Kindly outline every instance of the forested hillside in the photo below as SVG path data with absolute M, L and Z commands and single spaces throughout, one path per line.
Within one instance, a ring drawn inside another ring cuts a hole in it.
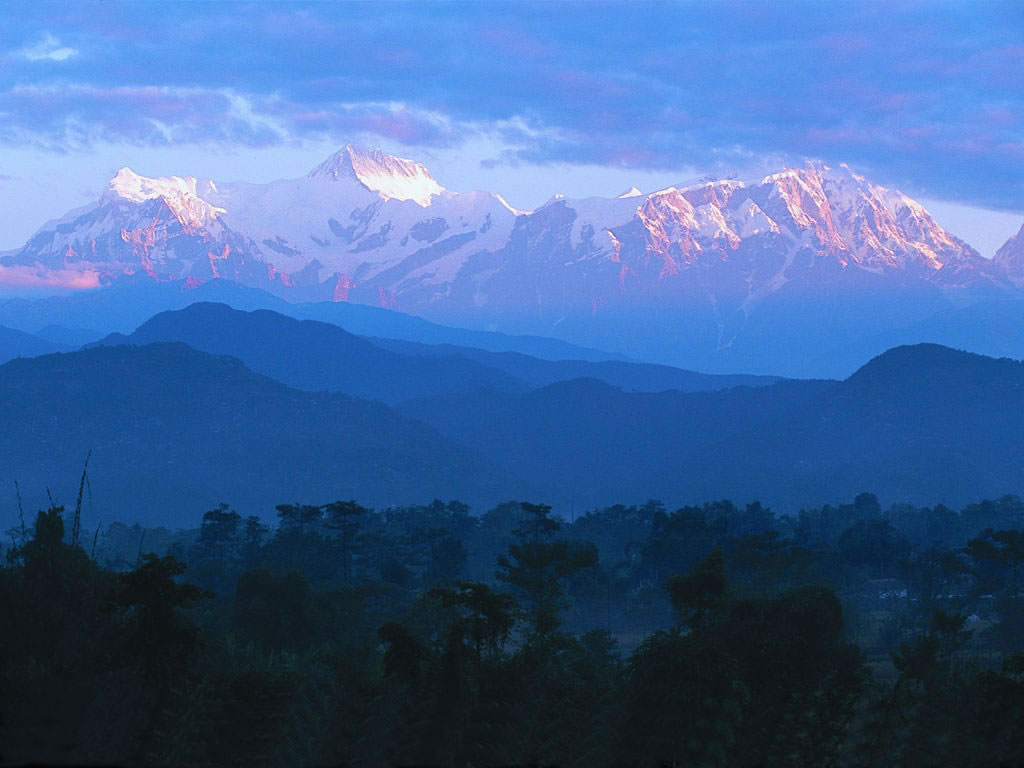
M 559 520 L 541 503 L 506 503 L 476 517 L 459 501 L 373 511 L 351 501 L 280 505 L 274 528 L 223 505 L 206 513 L 199 530 L 146 529 L 113 523 L 98 531 L 79 530 L 77 511 L 51 508 L 11 530 L 0 575 L 0 609 L 9 629 L 0 634 L 0 756 L 8 762 L 168 765 L 612 765 L 847 766 L 1014 765 L 1024 759 L 1019 733 L 1024 720 L 1024 623 L 1018 575 L 1024 562 L 1024 502 L 1012 496 L 953 509 L 895 506 L 885 510 L 866 492 L 849 503 L 778 517 L 756 503 L 741 508 L 727 501 L 669 511 L 660 502 L 593 510 L 571 521 Z

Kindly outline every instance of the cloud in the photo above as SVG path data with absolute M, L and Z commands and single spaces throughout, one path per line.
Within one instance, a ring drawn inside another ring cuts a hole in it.
M 279 128 L 282 135 L 297 136 L 310 140 L 344 142 L 350 137 L 368 135 L 415 147 L 450 147 L 462 141 L 478 129 L 472 124 L 453 120 L 439 112 L 399 102 L 318 102 L 314 108 L 297 101 L 276 97 L 252 102 L 249 108 L 252 113 L 261 115 Z
M 16 52 L 18 56 L 31 61 L 46 61 L 63 62 L 80 54 L 77 49 L 62 45 L 58 38 L 49 33 L 44 33 L 41 40 L 33 45 L 27 46 Z
M 285 136 L 269 117 L 254 114 L 246 100 L 228 89 L 186 88 L 159 86 L 98 86 L 76 83 L 57 85 L 17 85 L 0 95 L 0 113 L 5 119 L 0 125 L 0 141 L 12 145 L 27 145 L 65 152 L 85 148 L 98 141 L 118 141 L 138 145 L 165 146 L 174 144 L 219 142 L 255 147 L 280 143 Z
M 29 50 L 44 58 L 66 54 L 60 78 L 23 57 L 0 82 L 0 143 L 68 151 L 102 139 L 157 146 L 212 143 L 255 148 L 308 142 L 366 140 L 430 149 L 457 147 L 484 135 L 501 147 L 484 164 L 578 164 L 654 170 L 690 166 L 717 173 L 742 172 L 769 162 L 845 161 L 886 183 L 920 194 L 989 206 L 1018 207 L 1024 196 L 1024 174 L 1019 173 L 1024 131 L 1024 49 L 1018 40 L 1024 13 L 1014 0 L 940 4 L 868 0 L 851 5 L 802 0 L 762 7 L 739 0 L 716 3 L 588 3 L 386 4 L 256 3 L 70 5 L 60 17 L 23 5 L 15 38 L 43 40 Z M 103 55 L 74 57 L 58 36 Z
M 32 290 L 42 288 L 75 291 L 96 289 L 100 286 L 99 274 L 93 270 L 78 271 L 74 270 L 50 270 L 42 267 L 28 266 L 10 266 L 0 265 L 0 289 L 7 293 L 12 289 Z
M 57 85 L 18 85 L 0 94 L 0 114 L 7 119 L 0 123 L 0 143 L 37 147 L 64 152 L 87 148 L 95 143 L 122 142 L 135 145 L 162 146 L 221 143 L 253 148 L 283 144 L 294 139 L 343 142 L 360 135 L 418 147 L 451 147 L 479 129 L 474 124 L 454 121 L 440 113 L 397 102 L 325 102 L 305 104 L 276 95 L 251 97 L 228 88 L 145 86 L 98 86 L 78 83 Z

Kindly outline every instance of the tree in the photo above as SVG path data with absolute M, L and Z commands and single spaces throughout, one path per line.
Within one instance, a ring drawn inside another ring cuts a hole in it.
M 244 565 L 250 567 L 257 565 L 265 537 L 269 531 L 269 526 L 265 524 L 256 515 L 250 515 L 245 520 L 241 550 L 241 558 Z
M 158 557 L 154 554 L 146 554 L 136 569 L 120 576 L 121 587 L 115 601 L 127 611 L 132 629 L 132 645 L 145 660 L 149 673 L 162 674 L 189 655 L 195 648 L 198 636 L 196 626 L 181 614 L 181 610 L 190 606 L 200 599 L 213 595 L 190 583 L 177 583 L 176 578 L 185 572 L 185 565 L 171 556 Z
M 724 532 L 724 526 L 715 521 L 715 526 L 709 524 L 705 511 L 697 507 L 685 507 L 669 515 L 659 511 L 655 513 L 650 532 L 643 546 L 642 572 L 660 588 L 668 577 L 687 571 L 714 549 L 716 538 Z M 723 523 L 725 518 L 719 518 Z
M 322 509 L 326 520 L 325 527 L 336 532 L 336 538 L 341 553 L 343 581 L 351 584 L 352 567 L 355 549 L 361 525 L 360 519 L 370 511 L 353 501 L 336 501 L 325 505 Z
M 1021 581 L 1024 576 L 1024 530 L 1003 530 L 995 531 L 988 529 L 979 537 L 970 540 L 964 552 L 972 559 L 976 594 L 993 594 L 995 599 L 994 606 L 1000 618 L 999 624 L 992 629 L 999 644 L 1008 649 L 1020 649 L 1024 633 L 1024 605 L 1020 595 Z
M 735 541 L 730 540 L 729 545 L 731 571 L 734 575 L 745 579 L 747 591 L 767 595 L 805 582 L 815 564 L 815 556 L 808 550 L 794 544 L 793 540 L 781 539 L 778 532 L 773 530 L 763 534 L 746 535 Z
M 986 530 L 982 536 L 968 542 L 968 554 L 977 559 L 991 558 L 996 566 L 1003 574 L 1003 588 L 1009 590 L 1010 596 L 1015 598 L 1020 594 L 1021 578 L 1024 573 L 1024 530 Z
M 900 675 L 868 731 L 870 738 L 867 765 L 998 765 L 1000 761 L 984 762 L 966 737 L 964 703 L 969 701 L 972 710 L 981 700 L 972 695 L 971 675 L 959 657 L 971 633 L 964 629 L 966 617 L 939 610 L 933 615 L 929 629 L 901 647 L 893 656 L 893 662 Z
M 878 579 L 894 572 L 899 561 L 909 553 L 910 545 L 906 537 L 896 531 L 888 521 L 875 518 L 860 520 L 842 532 L 837 540 L 837 547 L 843 561 L 851 565 L 870 569 Z
M 677 613 L 680 624 L 696 629 L 706 626 L 724 604 L 726 593 L 726 584 L 724 559 L 721 551 L 716 549 L 706 558 L 697 564 L 688 574 L 673 577 L 667 582 L 667 587 L 673 607 Z
M 300 534 L 310 533 L 315 526 L 321 522 L 323 511 L 322 507 L 318 506 L 299 504 L 284 504 L 276 506 L 281 529 L 285 531 L 293 531 Z
M 467 559 L 467 552 L 460 540 L 450 533 L 442 530 L 439 535 L 430 537 L 430 561 L 427 572 L 428 578 L 446 581 L 456 578 L 461 574 Z
M 916 552 L 911 557 L 903 561 L 900 567 L 901 575 L 908 586 L 918 615 L 931 616 L 940 605 L 947 603 L 949 596 L 961 593 L 965 576 L 969 571 L 967 565 L 957 552 L 934 548 Z
M 235 559 L 238 554 L 241 516 L 226 504 L 222 503 L 216 509 L 206 512 L 203 516 L 198 538 L 191 555 L 198 560 L 214 560 L 223 562 Z
M 704 641 L 699 635 L 686 635 L 675 630 L 650 634 L 629 660 L 620 728 L 619 765 L 724 766 L 730 764 L 729 757 L 742 725 L 750 695 L 736 659 L 720 647 Z
M 881 506 L 876 496 L 870 493 L 862 492 L 855 497 L 853 504 L 857 517 L 864 519 L 874 519 L 881 517 Z
M 561 624 L 560 612 L 565 608 L 565 593 L 561 582 L 570 575 L 597 562 L 596 546 L 588 542 L 570 542 L 564 539 L 553 540 L 553 535 L 559 530 L 560 524 L 550 516 L 550 506 L 523 502 L 521 508 L 527 513 L 515 530 L 516 542 L 508 546 L 508 555 L 498 556 L 499 571 L 498 578 L 516 588 L 527 602 L 531 626 L 535 636 L 542 639 L 550 636 Z
M 63 517 L 64 508 L 60 506 L 52 506 L 48 509 L 39 511 L 35 520 L 33 538 L 25 546 L 22 554 L 24 559 L 27 578 L 42 583 L 55 581 L 58 573 L 60 562 L 66 550 L 66 546 L 63 540 L 65 531 Z
M 418 681 L 421 664 L 428 656 L 427 651 L 415 636 L 402 625 L 396 622 L 387 622 L 378 629 L 378 638 L 388 646 L 383 658 L 385 675 L 394 676 L 406 684 L 412 684 Z
M 843 639 L 843 615 L 840 601 L 832 591 L 822 586 L 802 586 L 769 599 L 734 601 L 708 630 L 699 633 L 710 646 L 722 649 L 737 661 L 742 681 L 750 697 L 731 764 L 814 766 L 835 764 L 865 678 L 859 648 Z
M 301 651 L 309 644 L 315 629 L 312 613 L 313 594 L 304 575 L 297 571 L 276 573 L 266 568 L 256 568 L 245 572 L 239 579 L 236 587 L 232 619 L 232 625 L 242 637 L 256 642 L 265 649 L 276 651 Z
M 721 506 L 728 523 L 729 536 L 738 537 L 749 535 L 762 535 L 771 530 L 775 522 L 775 518 L 771 510 L 764 507 L 757 501 L 747 504 L 743 510 L 736 509 L 731 502 L 725 501 L 713 506 Z
M 924 681 L 935 677 L 947 675 L 949 662 L 966 644 L 972 632 L 964 629 L 967 617 L 938 610 L 933 615 L 929 631 L 912 642 L 902 646 L 900 652 L 893 656 L 894 666 L 911 679 Z
M 486 585 L 475 582 L 459 581 L 454 589 L 436 588 L 427 593 L 432 597 L 439 600 L 444 608 L 455 612 L 448 631 L 472 648 L 478 666 L 485 653 L 494 654 L 500 651 L 507 639 L 515 621 L 516 604 L 511 596 L 495 592 Z

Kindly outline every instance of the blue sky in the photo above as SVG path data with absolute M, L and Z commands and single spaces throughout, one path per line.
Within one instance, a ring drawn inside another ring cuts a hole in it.
M 625 3 L 152 2 L 5 3 L 0 28 L 0 248 L 14 248 L 45 220 L 96 198 L 115 169 L 125 164 L 146 175 L 176 174 L 259 181 L 302 175 L 346 141 L 379 147 L 426 163 L 441 183 L 453 189 L 489 188 L 519 207 L 532 208 L 554 193 L 615 195 L 633 183 L 646 191 L 706 174 L 747 176 L 808 159 L 848 163 L 871 178 L 922 199 L 948 227 L 986 253 L 1024 223 L 1024 3 L 980 0 L 969 2 L 634 2 Z

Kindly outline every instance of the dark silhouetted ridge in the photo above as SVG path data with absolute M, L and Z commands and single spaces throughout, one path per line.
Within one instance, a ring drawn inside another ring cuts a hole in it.
M 935 344 L 924 343 L 896 347 L 874 358 L 855 372 L 843 384 L 843 391 L 876 392 L 887 389 L 894 393 L 909 395 L 940 390 L 953 400 L 975 391 L 982 392 L 998 388 L 1024 386 L 1024 363 L 1006 358 L 996 359 Z
M 334 391 L 392 403 L 423 396 L 490 388 L 520 390 L 526 387 L 507 374 L 457 356 L 430 357 L 401 355 L 383 349 L 332 324 L 310 320 L 301 321 L 270 310 L 240 311 L 223 304 L 199 302 L 180 310 L 160 312 L 127 336 L 114 336 L 102 343 L 146 344 L 156 342 L 180 341 L 205 352 L 235 356 L 251 369 L 297 388 L 309 391 Z
M 0 326 L 0 363 L 19 357 L 32 357 L 71 349 L 72 347 L 51 341 L 17 330 Z
M 313 503 L 354 498 L 373 506 L 421 502 L 425 499 L 458 497 L 472 504 L 489 503 L 513 494 L 505 475 L 428 427 L 403 416 L 383 404 L 338 394 L 301 392 L 253 372 L 231 356 L 211 356 L 180 343 L 106 347 L 12 361 L 0 367 L 0 485 L 12 486 L 16 479 L 29 499 L 52 487 L 63 502 L 73 497 L 85 455 L 92 450 L 89 472 L 96 516 L 194 525 L 203 512 L 224 501 L 252 513 L 272 516 L 275 504 L 298 501 Z

